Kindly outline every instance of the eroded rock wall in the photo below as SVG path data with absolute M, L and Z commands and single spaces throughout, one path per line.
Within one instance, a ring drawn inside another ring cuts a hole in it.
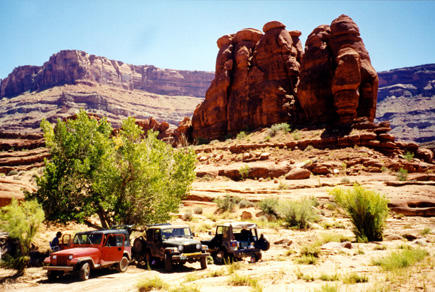
M 192 118 L 193 137 L 197 139 L 203 138 L 210 139 L 219 138 L 237 133 L 242 130 L 254 129 L 281 122 L 289 121 L 294 113 L 295 103 L 295 89 L 298 78 L 302 48 L 299 38 L 300 32 L 295 31 L 289 32 L 281 22 L 273 21 L 264 25 L 263 32 L 253 28 L 244 29 L 234 34 L 222 36 L 217 42 L 219 49 L 216 64 L 215 78 L 207 92 L 204 102 L 196 108 Z
M 359 28 L 351 18 L 344 14 L 332 21 L 331 25 L 322 25 L 316 28 L 308 37 L 305 48 L 305 54 L 302 60 L 302 67 L 300 75 L 300 83 L 298 87 L 298 99 L 304 114 L 304 120 L 313 123 L 326 123 L 340 125 L 349 125 L 357 118 L 366 117 L 369 121 L 373 121 L 375 117 L 378 85 L 378 76 L 371 64 L 369 55 L 360 36 Z

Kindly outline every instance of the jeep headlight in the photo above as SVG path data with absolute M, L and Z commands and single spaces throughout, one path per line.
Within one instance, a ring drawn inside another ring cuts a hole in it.
M 73 259 L 73 255 L 69 255 L 68 258 L 68 260 L 72 260 Z
M 179 244 L 178 249 L 181 253 L 183 251 L 183 247 L 184 246 L 180 245 Z
M 199 243 L 197 244 L 196 245 L 196 249 L 199 250 L 201 249 L 201 244 Z
M 205 251 L 208 250 L 208 246 L 207 245 L 203 245 L 202 244 L 201 249 Z
M 55 260 L 56 260 L 57 256 L 58 255 L 52 255 L 52 259 Z

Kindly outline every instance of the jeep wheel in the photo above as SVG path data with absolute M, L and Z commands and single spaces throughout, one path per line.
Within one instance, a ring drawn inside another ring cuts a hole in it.
M 251 257 L 251 261 L 254 263 L 259 261 L 260 259 L 261 261 L 262 255 L 263 254 L 259 253 L 257 254 L 256 254 L 252 256 Z
M 228 264 L 231 263 L 231 259 L 229 255 L 224 251 L 223 250 L 219 250 L 213 257 L 214 263 L 218 265 Z
M 201 257 L 200 261 L 201 267 L 201 269 L 206 269 L 207 267 L 207 258 L 205 257 Z
M 89 263 L 85 262 L 80 268 L 79 273 L 79 279 L 83 281 L 89 279 L 90 271 L 90 267 Z
M 165 267 L 165 271 L 167 272 L 171 272 L 173 267 L 172 265 L 171 258 L 170 256 L 166 254 L 165 257 L 164 261 Z
M 121 260 L 117 265 L 117 267 L 116 267 L 118 272 L 126 272 L 128 268 L 129 262 L 128 258 L 125 256 L 123 256 Z

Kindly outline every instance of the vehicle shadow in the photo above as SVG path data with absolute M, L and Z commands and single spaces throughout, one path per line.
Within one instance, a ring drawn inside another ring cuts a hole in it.
M 164 267 L 164 263 L 157 263 L 150 266 L 141 264 L 136 264 L 137 268 L 145 270 L 156 271 L 160 273 L 168 273 L 166 274 L 175 273 L 179 273 L 190 272 L 194 271 L 199 270 L 199 268 L 189 267 L 186 266 L 181 264 L 174 264 L 171 272 L 167 272 Z
M 36 283 L 45 284 L 53 284 L 57 283 L 68 284 L 76 282 L 81 282 L 81 281 L 78 277 L 78 276 L 73 273 L 68 273 L 68 274 L 60 276 L 53 280 L 49 281 L 47 277 L 43 278 Z M 104 276 L 108 276 L 114 274 L 118 274 L 119 272 L 114 269 L 106 268 L 102 268 L 104 269 L 100 269 L 92 270 L 89 279 L 93 279 L 98 278 Z

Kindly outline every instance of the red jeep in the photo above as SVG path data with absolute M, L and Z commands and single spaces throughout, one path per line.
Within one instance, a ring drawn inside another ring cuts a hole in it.
M 50 281 L 66 273 L 74 273 L 82 280 L 88 280 L 91 269 L 96 269 L 106 267 L 114 267 L 120 272 L 125 272 L 128 268 L 131 257 L 131 247 L 129 237 L 129 233 L 125 230 L 104 230 L 81 232 L 75 234 L 73 241 L 69 241 L 65 244 L 65 236 L 62 241 L 67 247 L 51 254 L 44 261 L 44 267 L 47 271 L 47 276 Z

